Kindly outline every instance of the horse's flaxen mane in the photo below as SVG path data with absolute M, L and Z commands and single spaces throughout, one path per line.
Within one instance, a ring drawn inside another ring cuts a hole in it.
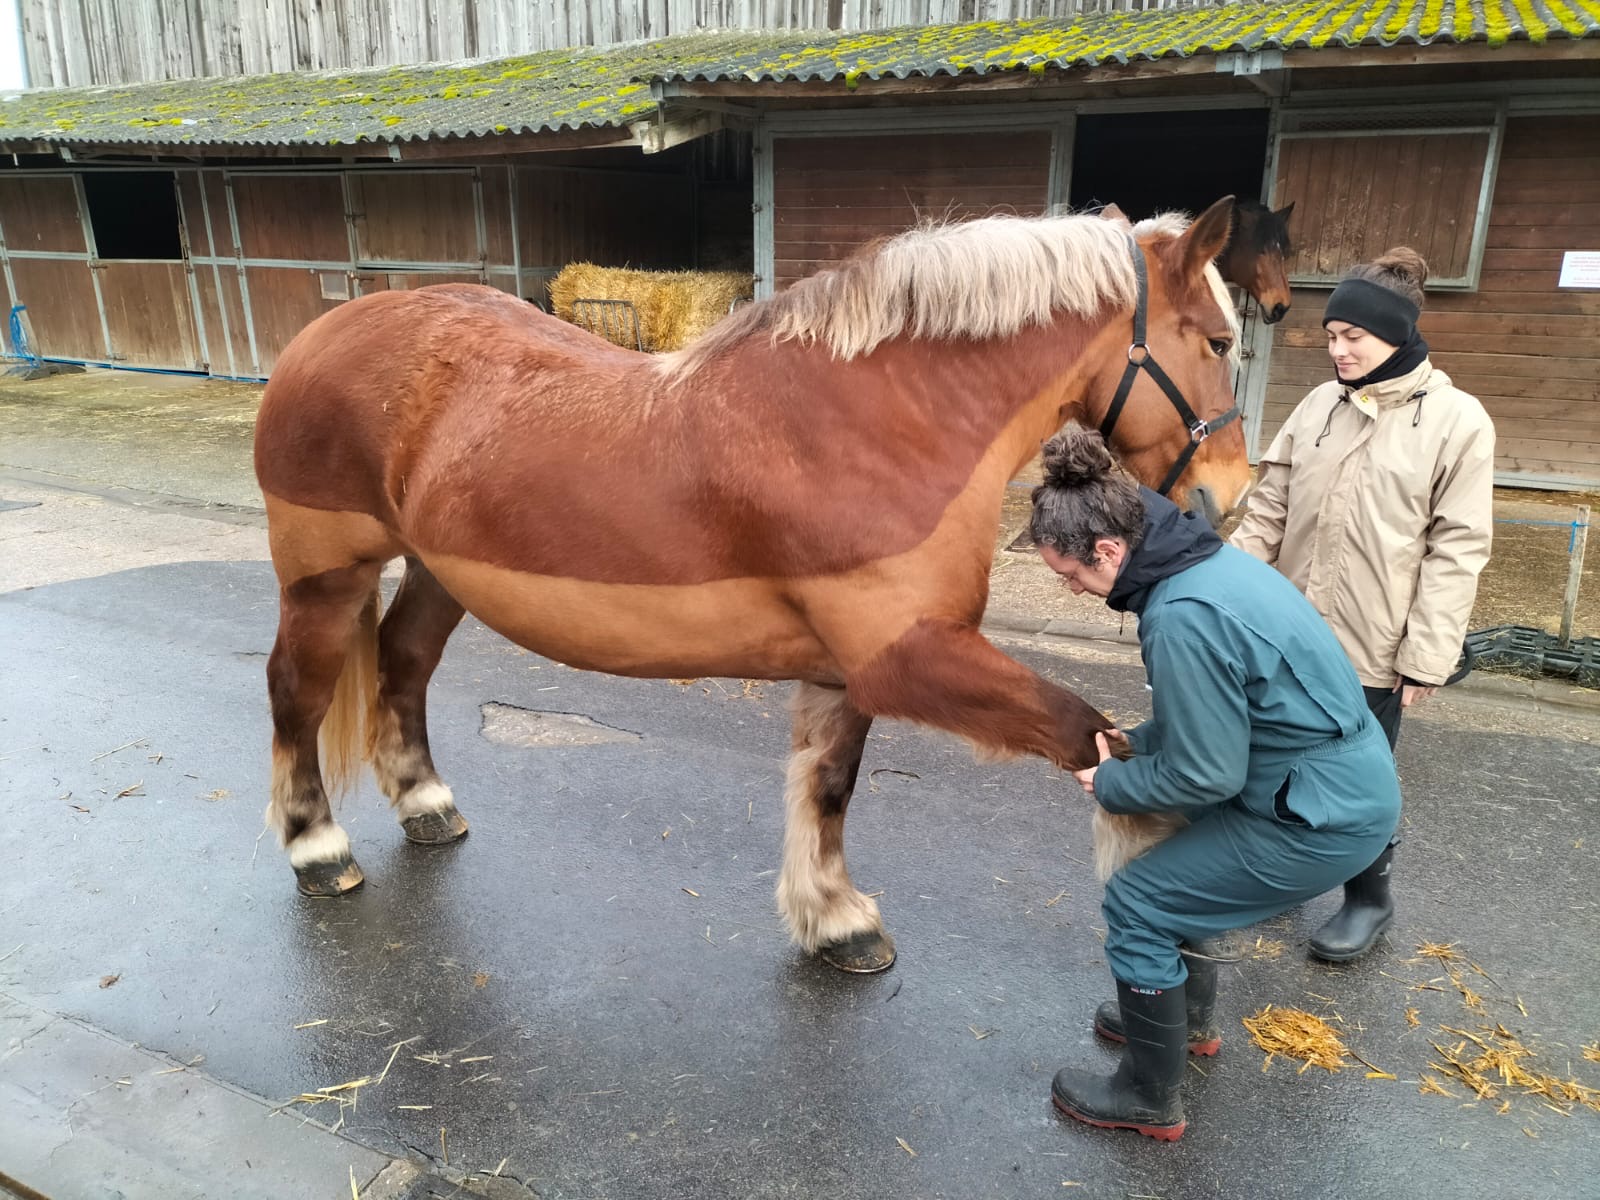
M 1192 218 L 1187 214 L 1179 211 L 1169 211 L 1153 215 L 1132 225 L 1132 231 L 1136 239 L 1148 237 L 1176 237 L 1182 234 L 1192 222 Z
M 897 336 L 983 339 L 1010 335 L 1029 325 L 1047 323 L 1058 310 L 1088 316 L 1108 306 L 1127 307 L 1134 301 L 1134 279 L 1124 226 L 1091 215 L 1027 218 L 1003 216 L 950 224 L 925 225 L 890 238 L 763 301 L 740 308 L 686 349 L 662 357 L 662 370 L 679 379 L 741 340 L 766 331 L 774 342 L 789 339 L 826 344 L 836 358 L 852 359 Z M 1188 220 L 1171 214 L 1135 226 L 1136 235 L 1181 232 Z

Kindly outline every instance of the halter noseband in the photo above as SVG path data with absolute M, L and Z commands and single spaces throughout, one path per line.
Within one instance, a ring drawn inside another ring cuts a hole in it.
M 1203 420 L 1196 415 L 1176 385 L 1155 361 L 1146 344 L 1146 324 L 1148 301 L 1148 281 L 1145 260 L 1137 244 L 1130 234 L 1128 241 L 1136 277 L 1137 295 L 1133 321 L 1133 339 L 1127 351 L 1128 362 L 1099 430 L 1109 446 L 1114 427 L 1129 397 L 1135 378 L 1140 370 L 1146 371 L 1175 407 L 1191 438 L 1157 490 L 1164 497 L 1184 472 L 1201 444 L 1212 434 L 1241 416 L 1237 403 L 1215 419 Z

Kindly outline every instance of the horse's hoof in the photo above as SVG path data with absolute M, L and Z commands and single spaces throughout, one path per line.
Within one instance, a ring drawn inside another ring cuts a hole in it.
M 405 837 L 411 842 L 426 845 L 441 845 L 456 841 L 467 834 L 469 827 L 459 811 L 452 807 L 442 811 L 423 813 L 404 819 L 401 823 Z
M 818 948 L 819 955 L 830 965 L 844 972 L 866 974 L 884 972 L 894 963 L 896 955 L 893 939 L 883 931 L 867 931 L 838 942 L 823 945 Z
M 309 897 L 334 897 L 354 890 L 364 884 L 364 874 L 352 857 L 346 856 L 336 860 L 310 863 L 303 867 L 296 868 L 297 884 L 300 894 Z

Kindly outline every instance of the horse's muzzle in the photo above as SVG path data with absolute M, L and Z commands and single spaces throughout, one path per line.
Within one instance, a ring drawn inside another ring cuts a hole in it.
M 1226 515 L 1221 508 L 1212 489 L 1204 485 L 1196 485 L 1187 491 L 1187 511 L 1201 515 L 1215 530 L 1220 527 Z
M 1275 305 L 1270 312 L 1263 314 L 1263 320 L 1269 324 L 1275 324 L 1282 320 L 1289 310 L 1289 305 L 1280 303 Z

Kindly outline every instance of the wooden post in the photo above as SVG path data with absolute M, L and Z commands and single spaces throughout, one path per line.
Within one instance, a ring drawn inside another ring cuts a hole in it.
M 1562 648 L 1570 647 L 1574 615 L 1578 596 L 1590 517 L 1590 508 L 1586 505 L 1579 505 L 1576 511 L 1569 555 L 1569 574 L 1564 598 L 1559 638 Z

